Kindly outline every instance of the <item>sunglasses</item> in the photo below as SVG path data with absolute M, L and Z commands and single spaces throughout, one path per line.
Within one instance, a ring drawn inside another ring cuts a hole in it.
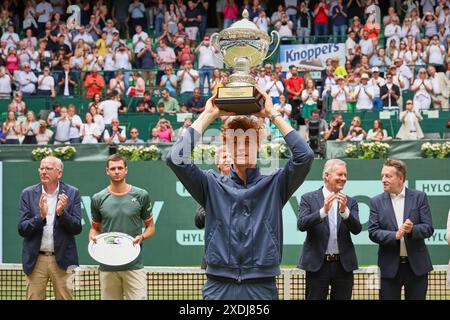
M 412 105 L 414 103 L 410 102 L 405 103 L 408 105 Z

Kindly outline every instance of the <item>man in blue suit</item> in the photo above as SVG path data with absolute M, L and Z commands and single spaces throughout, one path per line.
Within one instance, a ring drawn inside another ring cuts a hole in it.
M 78 266 L 78 257 L 75 239 L 75 235 L 79 234 L 82 230 L 80 196 L 78 189 L 59 181 L 63 173 L 63 165 L 60 159 L 53 157 L 46 157 L 41 161 L 39 169 L 40 183 L 29 187 L 22 191 L 20 202 L 18 232 L 24 238 L 22 258 L 23 268 L 26 275 L 26 294 L 28 300 L 44 300 L 49 277 L 52 282 L 56 299 L 61 300 L 69 300 L 73 298 L 71 278 L 74 268 Z
M 401 296 L 401 289 L 404 285 L 406 300 L 423 300 L 426 296 L 428 280 L 428 273 L 433 269 L 431 259 L 425 244 L 425 239 L 431 237 L 434 231 L 432 224 L 432 217 L 426 193 L 410 189 L 405 187 L 405 182 L 407 170 L 405 164 L 399 160 L 386 160 L 381 172 L 383 187 L 385 192 L 371 199 L 370 207 L 369 236 L 372 241 L 379 244 L 378 261 L 381 274 L 381 281 L 380 300 L 399 300 Z
M 358 265 L 355 250 L 351 238 L 351 234 L 359 234 L 362 228 L 359 220 L 358 205 L 356 201 L 342 192 L 347 179 L 346 162 L 336 159 L 326 161 L 323 172 L 324 187 L 312 192 L 304 194 L 301 199 L 298 220 L 298 230 L 308 232 L 298 267 L 306 271 L 306 300 L 326 300 L 330 285 L 331 289 L 330 299 L 335 300 L 347 300 L 351 299 L 353 283 L 353 271 L 358 269 Z

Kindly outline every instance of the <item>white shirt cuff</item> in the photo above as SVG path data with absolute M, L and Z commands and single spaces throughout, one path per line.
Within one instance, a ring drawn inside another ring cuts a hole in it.
M 341 213 L 340 214 L 343 220 L 345 220 L 349 217 L 350 213 L 349 209 L 347 208 L 349 207 L 346 207 L 344 213 L 339 212 Z
M 324 211 L 324 210 L 322 207 L 319 212 L 320 214 L 320 218 L 323 220 L 327 215 Z

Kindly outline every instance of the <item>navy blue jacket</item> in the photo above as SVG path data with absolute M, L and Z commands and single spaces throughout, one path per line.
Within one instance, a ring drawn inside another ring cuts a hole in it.
M 206 211 L 205 237 L 207 274 L 231 278 L 238 280 L 275 276 L 280 274 L 280 265 L 282 257 L 283 232 L 282 217 L 282 208 L 296 190 L 302 183 L 310 169 L 314 154 L 306 142 L 297 132 L 293 131 L 286 135 L 285 139 L 293 155 L 284 168 L 277 170 L 273 175 L 261 175 L 258 167 L 247 170 L 247 183 L 243 182 L 232 168 L 230 176 L 222 176 L 212 170 L 202 172 L 190 159 L 190 153 L 200 136 L 193 128 L 189 128 L 171 149 L 166 158 L 168 164 L 192 196 Z
M 80 194 L 78 189 L 69 185 L 60 182 L 59 194 L 65 193 L 68 198 L 68 202 L 61 216 L 55 215 L 53 234 L 54 236 L 54 246 L 56 262 L 61 269 L 66 271 L 69 266 L 78 266 L 78 257 L 75 239 L 75 235 L 79 234 L 82 230 L 81 219 L 81 213 Z M 42 184 L 37 184 L 27 188 L 22 192 L 20 201 L 18 230 L 20 235 L 24 238 L 23 244 L 22 259 L 23 269 L 26 275 L 31 275 L 35 266 L 39 254 L 43 231 L 46 221 L 41 219 L 40 215 L 39 202 L 42 191 Z
M 394 278 L 398 272 L 400 251 L 400 241 L 395 239 L 398 228 L 394 210 L 389 193 L 385 192 L 371 199 L 370 205 L 369 232 L 369 236 L 372 241 L 379 244 L 378 259 L 378 263 L 382 278 Z M 424 239 L 431 237 L 434 231 L 432 223 L 432 215 L 428 204 L 427 195 L 423 192 L 406 188 L 405 191 L 405 200 L 403 221 L 409 218 L 414 224 L 412 232 L 404 236 L 410 266 L 415 275 L 419 276 L 427 274 L 433 269 L 431 259 L 426 246 Z
M 306 271 L 315 272 L 319 270 L 322 266 L 327 248 L 330 232 L 329 228 L 328 215 L 322 221 L 319 210 L 324 206 L 324 198 L 322 188 L 317 190 L 303 195 L 301 199 L 297 226 L 300 231 L 307 231 L 307 235 L 303 248 L 298 267 Z M 340 261 L 344 270 L 348 272 L 358 269 L 358 265 L 355 250 L 350 233 L 357 234 L 361 232 L 362 227 L 359 220 L 359 212 L 357 202 L 352 198 L 347 196 L 347 207 L 349 208 L 350 214 L 348 218 L 343 220 L 340 214 L 337 214 L 337 240 L 340 257 Z

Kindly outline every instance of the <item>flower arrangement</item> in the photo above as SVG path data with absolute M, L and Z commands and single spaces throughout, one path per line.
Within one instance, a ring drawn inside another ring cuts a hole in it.
M 389 152 L 390 148 L 389 144 L 376 141 L 378 142 L 362 142 L 358 145 L 348 144 L 345 151 L 346 155 L 351 158 L 367 159 L 382 158 L 386 158 Z
M 161 159 L 161 152 L 159 148 L 155 145 L 147 146 L 126 146 L 120 145 L 118 148 L 118 153 L 123 156 L 127 159 L 131 161 L 153 161 Z
M 421 149 L 421 150 L 423 154 L 426 158 L 435 158 L 444 159 L 450 152 L 450 141 L 446 141 L 446 142 L 441 144 L 439 143 L 429 143 L 429 142 L 422 144 Z
M 216 146 L 212 145 L 202 144 L 198 144 L 194 149 L 192 153 L 192 159 L 195 161 L 200 161 L 205 160 L 210 161 L 214 161 L 216 152 Z
M 66 160 L 70 160 L 74 155 L 76 153 L 76 149 L 72 146 L 65 146 L 63 147 L 58 147 L 53 150 L 53 155 L 58 158 Z
M 260 150 L 260 157 L 264 159 L 277 158 L 281 158 L 285 159 L 290 157 L 291 156 L 289 148 L 284 144 L 280 143 L 269 143 L 264 145 L 263 145 Z
M 51 148 L 47 147 L 42 147 L 44 148 L 36 148 L 32 150 L 32 156 L 34 161 L 39 161 L 43 159 L 48 156 L 52 156 L 53 154 L 53 152 Z

